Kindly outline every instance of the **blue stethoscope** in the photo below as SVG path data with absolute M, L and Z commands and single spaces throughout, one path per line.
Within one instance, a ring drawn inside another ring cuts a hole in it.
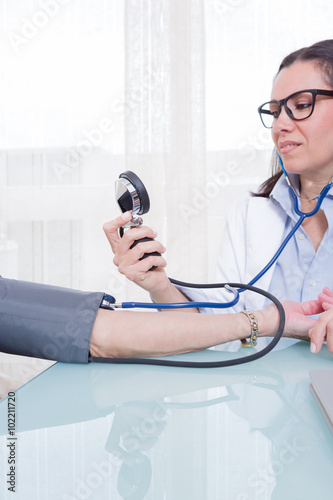
M 148 358 L 90 358 L 90 361 L 100 362 L 155 365 L 184 367 L 195 368 L 207 368 L 224 367 L 236 365 L 254 361 L 270 352 L 277 344 L 282 336 L 285 322 L 285 314 L 282 305 L 277 298 L 268 292 L 253 286 L 271 267 L 277 260 L 287 244 L 305 219 L 314 215 L 318 212 L 324 199 L 332 185 L 333 179 L 324 187 L 318 197 L 316 206 L 312 211 L 305 213 L 300 210 L 298 204 L 298 200 L 299 196 L 291 183 L 280 156 L 278 155 L 281 167 L 284 174 L 294 202 L 294 209 L 299 218 L 295 225 L 288 234 L 273 257 L 261 271 L 247 284 L 234 283 L 200 284 L 186 283 L 169 278 L 172 284 L 184 287 L 205 289 L 222 288 L 233 294 L 233 299 L 228 302 L 197 302 L 163 303 L 123 302 L 118 304 L 111 295 L 105 294 L 100 307 L 108 309 L 123 308 L 121 309 L 135 308 L 158 309 L 205 308 L 228 308 L 238 304 L 240 293 L 246 290 L 250 290 L 267 298 L 277 307 L 279 315 L 279 325 L 277 331 L 269 344 L 258 352 L 236 359 L 211 362 L 202 362 L 164 359 Z
M 311 211 L 306 213 L 301 211 L 299 208 L 298 201 L 299 196 L 291 183 L 288 175 L 285 169 L 280 155 L 278 155 L 278 158 L 287 183 L 291 194 L 293 198 L 294 206 L 294 211 L 299 217 L 295 225 L 288 234 L 282 243 L 277 251 L 272 258 L 268 263 L 248 284 L 252 285 L 258 281 L 277 260 L 287 244 L 292 237 L 296 232 L 306 218 L 310 217 L 316 214 L 320 208 L 323 201 L 331 187 L 333 182 L 333 178 L 331 178 L 330 182 L 323 188 L 321 192 L 318 196 L 317 202 L 315 208 Z
M 104 302 L 106 306 L 108 305 L 113 308 L 121 308 L 125 309 L 130 308 L 165 309 L 172 309 L 191 308 L 195 307 L 200 308 L 229 308 L 235 306 L 239 300 L 239 294 L 245 290 L 245 287 L 237 288 L 230 286 L 230 284 L 198 284 L 188 283 L 169 278 L 172 283 L 179 286 L 194 288 L 215 288 L 222 287 L 228 292 L 233 294 L 233 298 L 228 302 L 219 303 L 208 302 L 160 303 L 128 302 L 116 303 L 112 297 L 106 295 Z M 333 182 L 333 177 L 330 181 L 322 190 L 318 197 L 316 205 L 312 211 L 306 213 L 299 210 L 298 200 L 299 196 L 293 186 L 285 169 L 280 155 L 278 155 L 280 164 L 294 202 L 294 211 L 299 217 L 295 225 L 288 234 L 272 258 L 267 264 L 246 286 L 252 286 L 266 273 L 277 260 L 287 244 L 306 218 L 310 217 L 316 214 L 320 208 L 323 201 L 331 187 Z

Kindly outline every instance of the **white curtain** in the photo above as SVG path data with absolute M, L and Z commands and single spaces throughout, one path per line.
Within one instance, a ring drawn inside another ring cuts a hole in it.
M 205 151 L 205 71 L 204 6 L 202 0 L 186 0 L 179 2 L 168 0 L 160 2 L 145 1 L 139 2 L 133 0 L 126 3 L 125 36 L 126 40 L 125 73 L 126 94 L 140 96 L 135 106 L 129 109 L 125 121 L 125 152 L 127 169 L 139 172 L 149 185 L 152 200 L 151 213 L 156 227 L 168 250 L 167 258 L 170 262 L 169 273 L 183 278 L 204 279 L 207 274 L 207 259 L 202 256 L 203 243 L 207 240 L 206 216 L 204 211 L 199 211 L 195 217 L 187 217 L 186 207 L 190 201 L 192 192 L 196 189 L 200 191 L 206 180 Z
M 292 50 L 332 36 L 333 3 L 326 0 L 63 0 L 0 0 L 0 275 L 84 289 L 109 291 L 119 300 L 149 299 L 146 293 L 125 280 L 116 270 L 109 247 L 102 231 L 102 223 L 120 214 L 114 199 L 114 182 L 123 170 L 132 170 L 142 179 L 150 194 L 151 208 L 144 221 L 158 231 L 158 237 L 167 248 L 168 273 L 172 277 L 189 281 L 212 281 L 226 207 L 248 189 L 253 189 L 267 176 L 272 145 L 269 133 L 262 128 L 256 110 L 269 97 L 272 80 L 281 59 Z M 204 498 L 208 490 L 212 498 L 236 498 L 242 484 L 229 484 L 227 471 L 216 471 L 216 482 L 206 485 L 200 474 L 193 479 L 192 490 L 185 493 L 188 498 Z M 216 423 L 207 430 L 214 458 L 224 451 L 214 449 L 215 435 L 222 435 L 228 450 L 228 429 Z M 193 437 L 199 427 L 206 432 L 207 423 L 198 414 L 193 421 Z M 25 380 L 35 374 L 36 366 L 23 372 Z M 157 479 L 149 498 L 153 498 L 159 483 Z M 261 465 L 256 461 L 251 463 L 254 471 Z M 188 422 L 184 420 L 184 434 L 188 429 Z M 205 448 L 200 458 L 206 461 Z
M 114 200 L 114 180 L 126 169 L 134 171 L 145 183 L 151 199 L 151 209 L 144 222 L 154 227 L 167 250 L 168 274 L 187 281 L 207 281 L 212 279 L 226 207 L 244 191 L 255 188 L 267 175 L 271 148 L 270 134 L 261 127 L 255 108 L 269 97 L 272 79 L 283 56 L 292 50 L 332 35 L 330 22 L 333 6 L 327 1 L 206 0 L 36 0 L 12 2 L 1 0 L 0 33 L 0 238 L 1 274 L 84 289 L 108 290 L 119 298 L 147 298 L 145 292 L 127 282 L 113 266 L 111 253 L 102 231 L 102 223 L 118 215 L 119 210 Z

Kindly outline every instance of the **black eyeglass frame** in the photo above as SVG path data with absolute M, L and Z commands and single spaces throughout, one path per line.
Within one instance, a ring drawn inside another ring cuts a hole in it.
M 282 107 L 283 106 L 288 116 L 292 119 L 296 121 L 301 121 L 306 119 L 310 117 L 314 111 L 316 96 L 321 95 L 333 97 L 333 90 L 309 89 L 298 91 L 291 94 L 285 98 L 280 100 L 273 100 L 266 102 L 260 106 L 259 105 L 258 111 L 261 121 L 265 128 L 271 129 L 273 127 L 265 125 L 262 115 L 265 114 L 273 116 L 276 119 L 278 119 L 281 113 Z M 307 93 L 312 93 L 313 98 L 311 111 L 309 115 L 303 118 L 295 118 L 290 110 L 286 104 L 289 99 L 298 94 Z M 267 110 L 261 109 L 265 106 L 271 103 L 275 103 L 278 107 L 278 111 L 273 113 L 266 109 Z M 277 116 L 274 116 L 277 112 Z

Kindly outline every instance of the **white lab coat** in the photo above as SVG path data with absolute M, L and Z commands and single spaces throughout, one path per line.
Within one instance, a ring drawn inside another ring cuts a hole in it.
M 218 258 L 216 277 L 215 281 L 221 283 L 230 282 L 247 284 L 270 261 L 282 242 L 287 215 L 271 198 L 254 197 L 249 195 L 232 206 L 226 215 L 226 225 Z M 193 300 L 223 301 L 233 299 L 230 293 L 217 289 L 206 291 L 180 288 L 186 295 Z M 254 310 L 263 308 L 266 298 L 256 293 L 246 292 L 241 294 L 241 299 L 233 311 L 238 311 L 247 308 Z M 269 287 L 275 267 L 275 262 L 266 273 L 254 286 L 267 291 Z M 230 312 L 230 309 L 206 309 L 201 312 Z
M 278 249 L 282 242 L 286 223 L 287 216 L 280 206 L 270 198 L 254 197 L 248 197 L 239 203 L 239 209 L 232 208 L 226 216 L 226 226 L 218 259 L 216 280 L 220 282 L 233 282 L 248 283 L 256 276 L 271 259 Z M 254 309 L 261 309 L 267 299 L 262 295 L 246 292 L 236 310 L 244 309 L 244 296 L 247 308 Z M 254 286 L 268 291 L 276 264 L 274 263 L 261 279 L 256 282 Z

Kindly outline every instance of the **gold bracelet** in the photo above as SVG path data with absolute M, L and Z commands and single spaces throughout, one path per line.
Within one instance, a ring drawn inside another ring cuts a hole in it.
M 252 312 L 248 310 L 244 310 L 239 312 L 247 316 L 250 322 L 251 328 L 251 335 L 250 340 L 245 339 L 241 339 L 241 345 L 245 347 L 252 347 L 257 345 L 258 327 L 258 323 L 256 318 Z

